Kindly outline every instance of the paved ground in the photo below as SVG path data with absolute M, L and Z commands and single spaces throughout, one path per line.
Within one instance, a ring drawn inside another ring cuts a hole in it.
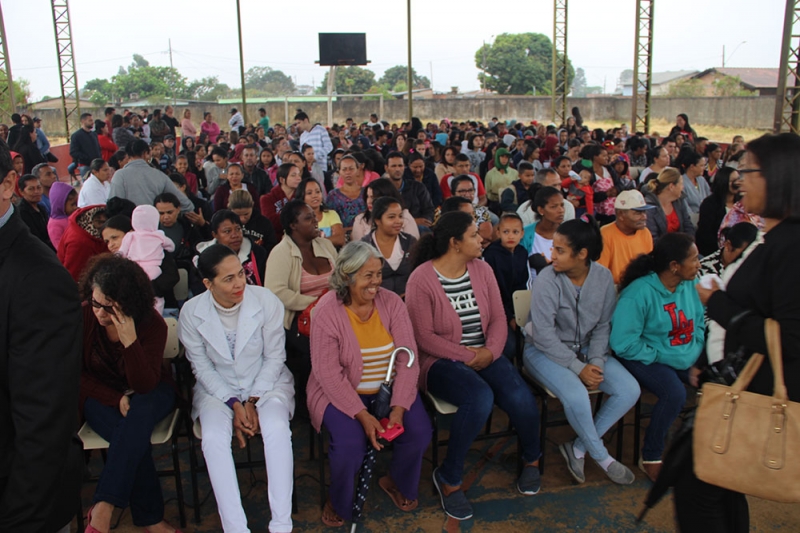
M 587 460 L 586 483 L 580 486 L 574 484 L 556 447 L 558 443 L 574 436 L 569 426 L 549 430 L 542 492 L 534 497 L 521 496 L 514 488 L 516 468 L 516 440 L 512 437 L 476 443 L 468 457 L 467 494 L 474 506 L 475 518 L 460 523 L 446 519 L 431 485 L 431 463 L 426 461 L 423 467 L 419 509 L 409 514 L 401 513 L 376 485 L 369 496 L 363 525 L 358 528 L 363 532 L 556 532 L 675 532 L 671 497 L 667 496 L 646 518 L 642 524 L 636 524 L 635 519 L 650 485 L 640 470 L 633 468 L 637 478 L 634 485 L 623 487 L 611 483 L 597 466 Z M 294 429 L 294 437 L 299 511 L 294 517 L 295 531 L 333 531 L 320 523 L 318 463 L 308 459 L 308 425 L 299 422 Z M 800 506 L 751 499 L 751 531 L 800 533 Z M 240 470 L 239 479 L 252 532 L 266 532 L 269 514 L 264 470 L 257 470 Z M 188 523 L 183 532 L 222 532 L 207 476 L 200 473 L 199 484 L 202 503 L 200 525 L 193 521 L 193 507 L 187 507 Z M 163 478 L 162 484 L 166 498 L 171 500 L 166 506 L 166 518 L 174 525 L 179 524 L 173 479 Z M 181 452 L 184 486 L 187 503 L 192 504 L 187 440 L 181 439 Z M 122 533 L 140 531 L 131 524 L 129 511 L 117 512 L 119 524 L 114 531 Z M 632 462 L 633 431 L 626 425 L 623 461 L 630 466 Z M 154 452 L 165 469 L 172 464 L 169 447 L 159 447 Z M 85 483 L 83 492 L 84 508 L 88 507 L 95 487 L 94 483 Z M 93 473 L 98 473 L 102 465 L 99 455 L 95 453 L 91 465 Z M 507 419 L 496 409 L 495 428 L 502 428 Z M 381 453 L 378 472 L 385 471 L 389 456 Z M 616 435 L 608 437 L 610 451 L 615 451 Z M 253 446 L 253 457 L 259 457 L 258 446 Z

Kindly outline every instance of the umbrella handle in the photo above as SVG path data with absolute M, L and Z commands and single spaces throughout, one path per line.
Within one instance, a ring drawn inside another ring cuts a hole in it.
M 405 347 L 398 347 L 393 350 L 390 356 L 389 364 L 386 376 L 384 383 L 388 386 L 390 384 L 393 370 L 395 365 L 396 357 L 398 352 L 403 351 L 407 352 L 409 356 L 409 360 L 406 366 L 409 368 L 413 365 L 415 359 L 415 355 L 413 351 L 409 348 Z

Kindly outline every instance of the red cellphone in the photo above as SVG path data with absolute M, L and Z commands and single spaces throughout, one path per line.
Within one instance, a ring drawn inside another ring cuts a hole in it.
M 381 434 L 379 434 L 379 438 L 388 442 L 392 441 L 399 436 L 404 433 L 404 427 L 396 423 L 391 429 L 386 429 L 390 422 L 388 418 L 384 418 L 380 420 L 380 425 L 384 428 L 385 432 Z

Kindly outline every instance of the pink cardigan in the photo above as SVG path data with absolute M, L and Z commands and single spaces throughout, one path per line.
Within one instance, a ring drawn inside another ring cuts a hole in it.
M 363 362 L 359 344 L 349 321 L 345 307 L 332 290 L 321 297 L 313 312 L 311 328 L 310 343 L 312 370 L 307 386 L 307 403 L 313 427 L 320 431 L 325 410 L 330 403 L 343 413 L 352 418 L 365 407 L 356 390 L 362 376 Z M 401 298 L 391 291 L 379 289 L 375 298 L 375 304 L 383 324 L 392 337 L 396 347 L 406 347 L 418 353 L 410 318 Z M 391 404 L 410 409 L 417 395 L 417 382 L 419 374 L 419 365 L 416 358 L 411 368 L 407 368 L 408 356 L 404 351 L 397 355 L 395 367 L 396 373 L 393 388 Z
M 406 302 L 419 349 L 420 367 L 420 389 L 425 390 L 428 370 L 440 358 L 467 363 L 475 357 L 474 353 L 461 344 L 462 326 L 459 317 L 447 297 L 433 267 L 432 261 L 428 261 L 416 268 L 409 278 L 406 289 Z M 490 266 L 481 260 L 474 260 L 466 264 L 481 317 L 482 329 L 486 339 L 486 345 L 496 361 L 502 354 L 508 333 L 508 327 L 500 293 L 495 276 Z

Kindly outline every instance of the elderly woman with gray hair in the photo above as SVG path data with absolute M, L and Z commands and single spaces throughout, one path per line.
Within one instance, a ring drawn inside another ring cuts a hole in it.
M 409 315 L 401 298 L 393 292 L 381 288 L 383 261 L 381 253 L 368 243 L 357 241 L 344 246 L 337 259 L 330 279 L 331 291 L 319 299 L 311 325 L 311 352 L 312 372 L 307 386 L 308 406 L 313 426 L 320 432 L 323 424 L 330 434 L 329 454 L 331 474 L 329 498 L 322 512 L 324 525 L 336 527 L 351 519 L 355 477 L 369 445 L 379 450 L 384 446 L 378 441 L 385 429 L 367 408 L 387 373 L 392 352 L 398 347 L 406 347 L 415 352 L 417 348 Z M 399 423 L 406 430 L 396 439 L 389 474 L 379 479 L 379 484 L 401 511 L 411 511 L 416 508 L 422 459 L 431 438 L 431 425 L 417 389 L 419 367 L 415 360 L 408 368 L 409 355 L 401 351 L 397 360 L 388 429 Z

